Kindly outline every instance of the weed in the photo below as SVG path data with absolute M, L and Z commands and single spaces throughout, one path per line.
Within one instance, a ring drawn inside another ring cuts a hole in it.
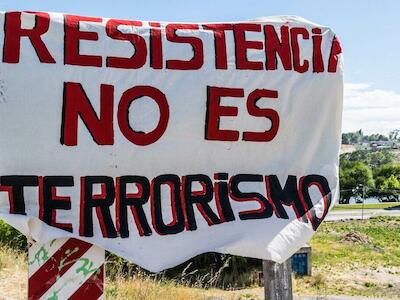
M 366 282 L 365 281 L 364 286 L 368 288 L 375 287 L 376 287 L 376 284 L 371 282 Z

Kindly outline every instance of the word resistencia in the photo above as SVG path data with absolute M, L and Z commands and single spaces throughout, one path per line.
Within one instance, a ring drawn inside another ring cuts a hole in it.
M 277 27 L 272 24 L 263 24 L 255 22 L 243 23 L 200 24 L 147 22 L 131 20 L 108 19 L 71 15 L 63 15 L 63 22 L 49 22 L 56 16 L 41 12 L 6 12 L 5 16 L 3 54 L 3 63 L 20 63 L 21 39 L 28 38 L 33 48 L 25 51 L 35 51 L 40 63 L 53 64 L 57 62 L 53 53 L 46 44 L 45 37 L 51 30 L 58 35 L 63 46 L 63 64 L 72 66 L 116 68 L 121 69 L 139 69 L 144 67 L 148 61 L 151 69 L 188 70 L 198 70 L 204 67 L 206 61 L 212 60 L 216 70 L 227 70 L 233 67 L 237 70 L 256 70 L 275 71 L 280 63 L 284 70 L 304 73 L 310 70 L 314 73 L 328 72 L 333 73 L 337 72 L 338 56 L 341 52 L 340 43 L 335 36 L 329 40 L 331 50 L 328 57 L 323 56 L 322 46 L 323 40 L 327 38 L 322 29 L 316 26 L 311 29 L 305 27 L 284 25 Z M 91 43 L 92 49 L 114 49 L 113 44 L 106 44 L 111 41 L 115 43 L 129 42 L 133 48 L 124 56 L 101 55 L 94 53 L 82 52 L 80 45 L 82 42 Z M 170 44 L 186 46 L 187 55 L 182 54 L 186 57 L 170 57 L 172 53 L 166 52 Z M 25 28 L 21 20 L 22 14 L 35 17 L 32 28 Z M 252 51 L 264 52 L 264 59 L 249 60 L 248 55 Z M 213 51 L 206 51 L 205 46 L 206 41 L 214 44 Z M 229 48 L 234 48 L 234 64 L 230 62 Z M 247 38 L 252 34 L 259 34 L 257 39 Z M 98 33 L 95 25 L 101 25 L 105 24 Z M 306 48 L 313 51 L 302 51 Z M 234 37 L 228 39 L 228 35 Z

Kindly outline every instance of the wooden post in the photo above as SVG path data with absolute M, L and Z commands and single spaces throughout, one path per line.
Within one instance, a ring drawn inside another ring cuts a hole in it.
M 281 264 L 271 261 L 263 260 L 264 287 L 265 300 L 293 300 L 292 287 L 292 281 L 291 272 L 292 274 L 291 265 L 291 259 L 289 258 L 288 260 Z

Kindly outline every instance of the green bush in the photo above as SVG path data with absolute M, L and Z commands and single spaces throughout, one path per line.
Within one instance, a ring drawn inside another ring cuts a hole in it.
M 27 241 L 25 236 L 20 233 L 20 232 L 4 222 L 4 221 L 0 220 L 0 246 L 7 246 L 14 249 L 25 250 L 27 247 Z

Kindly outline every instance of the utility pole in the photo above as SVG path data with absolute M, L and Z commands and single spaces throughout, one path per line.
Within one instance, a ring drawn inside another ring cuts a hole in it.
M 364 205 L 366 192 L 366 188 L 364 185 L 362 188 L 362 219 L 363 221 L 364 213 Z
M 292 271 L 291 264 L 291 260 L 290 258 L 281 264 L 271 261 L 263 260 L 264 289 L 265 300 L 293 300 L 292 285 L 292 279 L 291 275 Z

